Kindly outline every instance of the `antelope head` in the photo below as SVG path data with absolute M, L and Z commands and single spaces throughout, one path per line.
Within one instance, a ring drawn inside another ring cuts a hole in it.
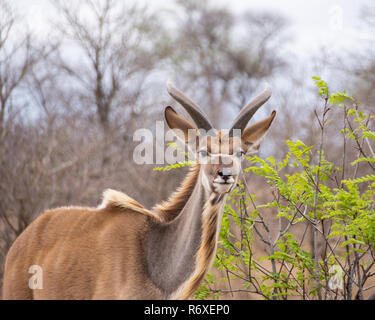
M 189 155 L 201 165 L 201 169 L 203 173 L 201 176 L 203 186 L 207 191 L 222 194 L 229 193 L 237 183 L 238 177 L 241 171 L 241 163 L 246 155 L 256 152 L 259 148 L 260 142 L 267 132 L 275 117 L 277 111 L 273 111 L 269 117 L 250 126 L 246 127 L 248 123 L 255 113 L 271 96 L 271 87 L 267 84 L 263 92 L 253 99 L 246 105 L 242 109 L 233 122 L 229 130 L 216 130 L 212 125 L 203 111 L 195 102 L 178 89 L 168 82 L 167 89 L 169 93 L 188 113 L 195 122 L 195 125 L 185 119 L 169 106 L 165 110 L 165 119 L 170 129 L 172 129 L 178 139 L 188 146 Z

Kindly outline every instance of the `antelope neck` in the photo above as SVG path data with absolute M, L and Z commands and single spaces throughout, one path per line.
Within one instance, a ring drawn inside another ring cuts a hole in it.
M 211 209 L 211 215 L 218 215 L 216 221 L 220 221 L 223 205 L 217 202 L 214 205 L 212 199 L 219 198 L 211 191 L 206 191 L 201 183 L 202 179 L 202 169 L 196 177 L 195 186 L 180 212 L 176 212 L 175 218 L 170 221 L 162 223 L 154 221 L 149 223 L 151 223 L 145 238 L 146 268 L 151 281 L 167 296 L 171 296 L 195 274 L 199 266 L 197 262 L 197 254 L 204 244 L 204 232 L 207 232 L 207 228 L 202 228 L 205 221 L 204 212 Z M 211 233 L 217 234 L 218 223 L 211 227 Z M 219 202 L 224 203 L 226 197 L 221 197 Z

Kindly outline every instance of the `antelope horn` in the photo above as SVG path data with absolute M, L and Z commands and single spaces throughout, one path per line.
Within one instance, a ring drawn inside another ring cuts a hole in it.
M 238 115 L 233 122 L 233 124 L 229 132 L 229 136 L 232 137 L 233 135 L 233 130 L 236 129 L 240 129 L 242 133 L 248 123 L 259 108 L 271 97 L 272 91 L 270 86 L 267 82 L 264 91 L 259 95 L 253 99 L 245 106 L 242 109 Z
M 176 101 L 180 103 L 189 114 L 196 124 L 199 130 L 201 128 L 207 131 L 213 128 L 212 124 L 210 123 L 202 109 L 192 100 L 188 97 L 185 94 L 175 87 L 173 85 L 169 80 L 167 83 L 167 91 Z

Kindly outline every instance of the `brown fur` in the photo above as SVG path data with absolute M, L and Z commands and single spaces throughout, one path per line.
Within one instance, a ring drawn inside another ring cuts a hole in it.
M 194 165 L 179 189 L 165 202 L 156 206 L 155 210 L 149 211 L 136 201 L 125 194 L 114 190 L 108 190 L 103 193 L 103 203 L 99 208 L 65 207 L 47 211 L 37 218 L 17 239 L 9 252 L 6 262 L 3 292 L 3 299 L 157 299 L 168 298 L 147 277 L 145 262 L 141 256 L 143 238 L 149 228 L 151 219 L 159 223 L 167 223 L 175 218 L 185 205 L 196 185 L 200 169 L 200 165 Z M 196 289 L 204 275 L 212 259 L 216 242 L 217 218 L 219 204 L 211 206 L 208 200 L 203 213 L 202 242 L 196 257 L 196 270 L 181 287 L 175 299 L 185 299 Z M 28 281 L 32 275 L 27 272 L 31 265 L 37 265 L 43 268 L 43 290 L 31 290 L 28 286 Z
M 143 235 L 146 231 L 148 224 L 148 216 L 126 209 L 120 210 L 110 206 L 104 209 L 72 208 L 63 208 L 47 211 L 35 220 L 17 239 L 10 250 L 6 260 L 3 293 L 3 299 L 124 299 L 161 298 L 160 292 L 148 280 L 144 271 L 144 262 L 139 252 Z M 27 272 L 31 265 L 40 265 L 43 270 L 43 290 L 31 290 L 28 286 L 28 281 L 32 275 Z M 134 288 L 141 288 L 145 291 L 140 292 Z

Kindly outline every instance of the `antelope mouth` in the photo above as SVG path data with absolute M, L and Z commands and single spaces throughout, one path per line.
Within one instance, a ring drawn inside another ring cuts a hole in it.
M 235 180 L 232 176 L 228 179 L 224 179 L 221 177 L 216 178 L 213 182 L 214 184 L 223 185 L 230 185 L 234 184 Z
M 224 181 L 224 179 L 219 179 L 218 177 L 213 183 L 214 191 L 221 194 L 228 193 L 232 190 L 234 183 L 235 182 L 233 178 L 228 179 L 230 180 Z

